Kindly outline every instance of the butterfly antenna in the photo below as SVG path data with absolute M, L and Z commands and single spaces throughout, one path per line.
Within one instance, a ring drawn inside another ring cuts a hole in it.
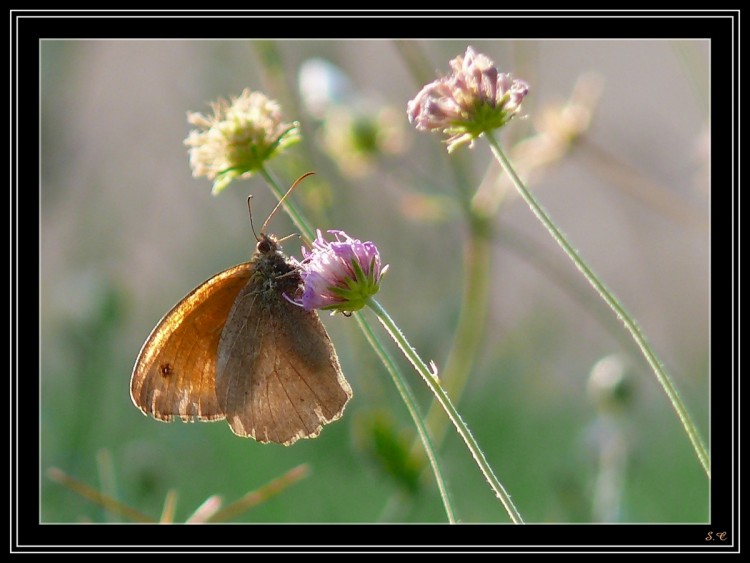
M 260 241 L 260 239 L 255 231 L 253 222 L 251 204 L 252 195 L 248 195 L 247 201 L 248 211 L 252 231 L 256 239 L 256 241 Z
M 261 234 L 265 233 L 267 225 L 271 219 L 284 203 L 287 198 L 290 194 L 297 186 L 300 182 L 309 176 L 314 174 L 314 172 L 307 172 L 296 180 L 289 189 L 279 201 L 275 208 L 271 212 L 261 228 Z

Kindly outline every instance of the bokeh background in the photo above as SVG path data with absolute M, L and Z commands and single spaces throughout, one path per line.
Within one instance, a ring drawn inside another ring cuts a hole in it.
M 190 132 L 186 111 L 210 112 L 209 102 L 254 88 L 281 102 L 286 120 L 301 121 L 304 140 L 268 165 L 285 187 L 309 169 L 316 172 L 293 196 L 317 227 L 343 229 L 359 239 L 376 241 L 390 270 L 378 297 L 422 356 L 444 366 L 459 315 L 467 228 L 456 197 L 457 189 L 484 190 L 495 207 L 487 319 L 458 408 L 526 522 L 707 522 L 709 484 L 666 397 L 615 316 L 605 308 L 520 199 L 505 189 L 486 142 L 448 157 L 439 137 L 414 130 L 406 119 L 406 104 L 425 82 L 449 71 L 448 61 L 472 46 L 531 85 L 522 118 L 513 121 L 499 137 L 511 155 L 525 155 L 523 174 L 549 213 L 638 322 L 670 372 L 703 437 L 708 435 L 709 282 L 708 179 L 708 42 L 696 41 L 185 41 L 42 41 L 41 384 L 42 522 L 119 521 L 123 519 L 46 476 L 51 466 L 157 519 L 170 490 L 176 492 L 175 519 L 183 522 L 211 494 L 230 502 L 305 463 L 307 476 L 232 519 L 250 522 L 445 522 L 445 515 L 433 480 L 409 456 L 414 426 L 389 377 L 351 318 L 323 316 L 355 394 L 342 419 L 324 428 L 320 437 L 290 446 L 262 445 L 234 436 L 226 424 L 163 424 L 143 416 L 129 399 L 129 375 L 141 345 L 161 316 L 192 288 L 215 273 L 250 258 L 254 245 L 245 199 L 252 193 L 257 224 L 276 203 L 261 177 L 237 182 L 216 198 L 207 179 L 192 177 L 184 140 Z M 449 430 L 438 452 L 461 522 L 509 521 L 457 436 Z M 523 152 L 524 141 L 548 141 L 560 108 L 572 98 L 592 113 L 573 144 L 548 152 Z M 608 366 L 620 378 L 613 411 L 591 397 L 592 374 Z M 420 379 L 392 347 L 424 411 L 431 400 Z M 269 229 L 282 236 L 296 231 L 281 213 Z M 463 165 L 467 184 L 456 187 L 455 164 Z M 345 134 L 357 123 L 359 146 Z M 299 243 L 290 240 L 286 252 L 299 256 Z

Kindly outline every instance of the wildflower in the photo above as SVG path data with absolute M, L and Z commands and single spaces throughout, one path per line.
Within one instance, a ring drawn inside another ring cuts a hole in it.
M 381 157 L 400 153 L 405 150 L 407 138 L 402 116 L 396 108 L 382 104 L 377 98 L 356 89 L 345 72 L 327 60 L 313 57 L 302 64 L 298 76 L 300 98 L 306 111 L 319 122 L 318 139 L 329 156 L 337 165 L 344 176 L 354 179 L 370 174 Z
M 388 265 L 382 267 L 379 252 L 375 244 L 371 242 L 362 242 L 339 230 L 328 230 L 335 237 L 335 241 L 327 241 L 319 229 L 311 251 L 303 250 L 304 258 L 301 263 L 301 275 L 304 286 L 304 290 L 300 303 L 306 310 L 321 309 L 344 312 L 350 312 L 358 310 L 365 306 L 367 300 L 378 292 L 382 275 L 386 272 Z
M 398 113 L 390 106 L 375 107 L 333 106 L 328 110 L 320 134 L 321 141 L 344 175 L 350 178 L 357 178 L 365 176 L 371 172 L 378 158 L 403 151 L 406 145 L 404 127 Z
M 579 77 L 568 100 L 561 103 L 550 103 L 536 111 L 533 123 L 536 133 L 520 141 L 510 148 L 509 157 L 519 175 L 530 187 L 539 182 L 539 178 L 548 171 L 551 166 L 560 161 L 568 154 L 575 144 L 589 130 L 603 87 L 603 79 L 595 74 L 584 74 Z M 472 202 L 473 210 L 488 217 L 493 216 L 502 202 L 517 194 L 510 178 L 499 170 L 497 174 L 488 174 L 477 190 Z
M 263 163 L 283 149 L 300 140 L 299 123 L 282 123 L 280 106 L 261 93 L 245 89 L 239 97 L 232 97 L 231 102 L 221 99 L 212 104 L 213 116 L 208 117 L 198 113 L 188 113 L 188 121 L 199 128 L 192 131 L 184 142 L 190 149 L 190 163 L 194 177 L 204 176 L 213 181 L 212 194 L 217 194 L 236 178 L 247 178 L 262 167 Z
M 300 66 L 297 78 L 300 99 L 305 110 L 316 119 L 321 120 L 325 119 L 326 113 L 333 107 L 352 104 L 359 96 L 347 74 L 328 60 L 316 57 L 304 61 Z
M 471 146 L 476 138 L 487 132 L 503 126 L 519 113 L 521 103 L 528 92 L 528 85 L 506 73 L 500 73 L 489 58 L 474 51 L 472 47 L 468 47 L 464 56 L 459 56 L 451 61 L 452 75 L 443 77 L 423 87 L 416 97 L 408 103 L 407 112 L 410 121 L 419 130 L 441 132 L 449 136 L 447 143 L 448 152 L 467 142 Z
M 613 413 L 622 411 L 632 403 L 634 392 L 632 377 L 629 373 L 626 365 L 621 358 L 615 355 L 610 355 L 599 360 L 592 368 L 587 385 L 587 391 L 590 398 L 602 413 Z

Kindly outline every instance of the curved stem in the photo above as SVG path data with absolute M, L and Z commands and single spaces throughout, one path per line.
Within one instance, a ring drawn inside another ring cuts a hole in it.
M 617 299 L 578 254 L 541 206 L 526 188 L 492 134 L 488 131 L 486 138 L 495 157 L 509 176 L 522 197 L 534 213 L 600 296 L 623 322 L 654 372 L 658 381 L 667 395 L 679 419 L 689 438 L 699 460 L 709 479 L 711 475 L 708 453 L 676 389 L 657 356 L 634 320 L 627 312 Z
M 482 342 L 487 317 L 490 282 L 490 264 L 491 242 L 489 236 L 473 228 L 465 244 L 464 261 L 464 284 L 459 318 L 456 327 L 452 344 L 441 379 L 446 393 L 454 402 L 458 402 L 462 394 Z M 441 442 L 446 430 L 447 422 L 438 403 L 433 403 L 427 415 L 427 423 L 437 444 Z
M 369 298 L 368 304 L 388 332 L 420 375 L 421 375 L 466 444 L 479 468 L 498 498 L 504 506 L 512 521 L 517 524 L 523 523 L 523 519 L 500 482 L 494 474 L 490 466 L 472 435 L 434 375 L 411 346 L 403 334 L 382 306 L 375 299 Z
M 362 331 L 391 376 L 413 419 L 426 454 L 432 467 L 449 522 L 453 524 L 456 520 L 445 483 L 429 435 L 427 427 L 420 416 L 416 401 L 410 387 L 398 370 L 395 363 L 386 350 L 378 340 L 361 313 L 357 311 L 354 315 Z

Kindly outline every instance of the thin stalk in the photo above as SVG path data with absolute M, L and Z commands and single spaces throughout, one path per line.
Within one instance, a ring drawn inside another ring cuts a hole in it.
M 95 503 L 116 514 L 124 517 L 136 522 L 145 523 L 157 523 L 155 519 L 123 503 L 111 498 L 86 484 L 68 475 L 58 468 L 52 467 L 46 472 L 49 478 L 63 485 L 88 500 Z
M 391 376 L 408 409 L 417 429 L 421 441 L 433 471 L 449 522 L 452 524 L 456 522 L 453 508 L 452 508 L 449 495 L 429 435 L 428 429 L 421 417 L 411 388 L 396 367 L 395 363 L 383 346 L 377 339 L 361 312 L 356 312 L 354 315 L 363 333 Z
M 504 488 L 497 478 L 472 435 L 434 375 L 408 342 L 403 334 L 382 306 L 374 298 L 368 298 L 368 305 L 372 310 L 405 355 L 425 381 L 448 416 L 471 453 L 480 470 L 505 508 L 514 524 L 522 524 L 523 520 Z
M 515 171 L 491 132 L 487 132 L 485 135 L 493 153 L 516 187 L 519 193 L 552 236 L 592 286 L 626 326 L 655 374 L 658 381 L 667 395 L 680 421 L 688 436 L 697 456 L 710 480 L 711 475 L 708 453 L 675 387 L 660 361 L 635 321 L 627 312 L 617 299 L 584 261 L 553 222 L 549 216 L 525 186 Z
M 474 229 L 465 244 L 464 261 L 464 284 L 459 318 L 456 327 L 452 344 L 441 379 L 446 393 L 455 402 L 459 401 L 480 348 L 485 328 L 488 307 L 490 280 L 490 263 L 491 243 L 488 235 Z M 447 427 L 447 421 L 442 415 L 442 410 L 438 403 L 433 403 L 427 415 L 427 423 L 437 444 L 442 441 Z
M 459 318 L 454 330 L 441 381 L 448 396 L 457 404 L 460 399 L 480 350 L 486 326 L 490 287 L 491 257 L 491 232 L 490 217 L 474 208 L 472 202 L 475 195 L 470 188 L 474 183 L 471 179 L 468 158 L 457 152 L 447 161 L 452 173 L 458 201 L 461 207 L 468 229 L 468 237 L 464 244 L 463 281 Z M 434 80 L 429 70 L 433 65 L 417 43 L 408 41 L 393 41 L 394 45 L 417 85 L 422 85 Z M 437 445 L 441 443 L 449 423 L 442 415 L 440 405 L 433 401 L 427 415 L 427 424 Z
M 101 492 L 105 496 L 117 501 L 118 499 L 114 466 L 110 451 L 106 449 L 100 449 L 96 455 L 97 467 L 99 475 Z M 108 522 L 118 522 L 119 520 L 111 517 L 112 513 L 105 511 L 105 517 Z
M 259 488 L 246 494 L 237 500 L 207 516 L 204 522 L 223 522 L 235 517 L 279 494 L 285 490 L 293 484 L 309 475 L 309 468 L 305 463 L 290 470 L 284 474 Z

